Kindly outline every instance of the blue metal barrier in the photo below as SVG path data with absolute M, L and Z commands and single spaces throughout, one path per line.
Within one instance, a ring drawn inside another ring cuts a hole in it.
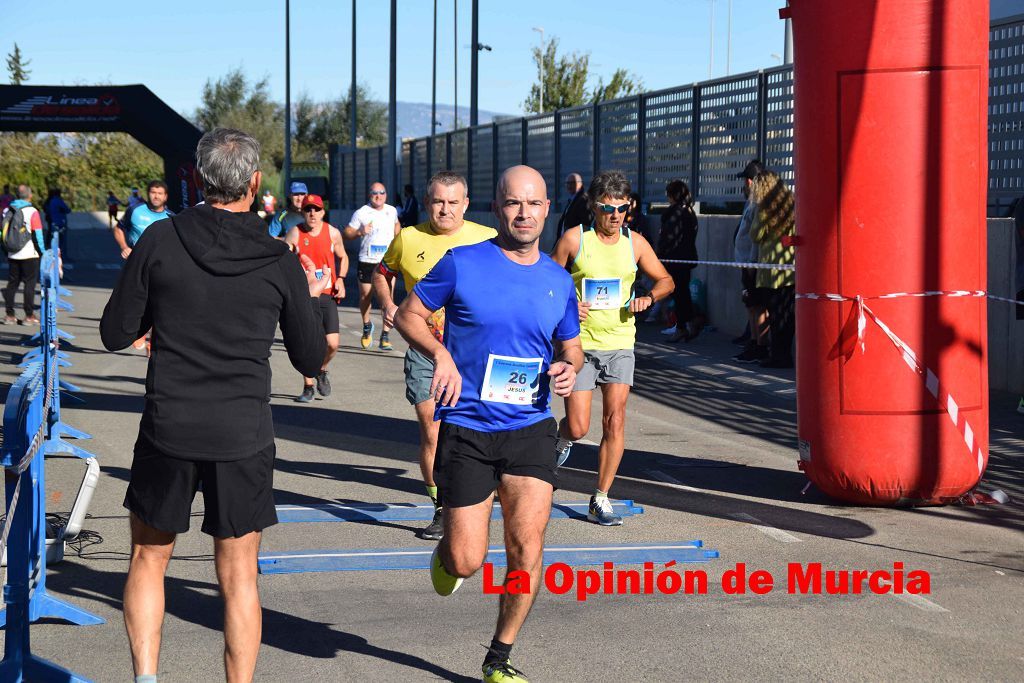
M 70 309 L 59 297 L 71 295 L 59 285 L 60 275 L 56 235 L 50 247 L 41 259 L 42 310 L 40 332 L 32 338 L 40 346 L 28 354 L 21 365 L 25 369 L 8 394 L 3 415 L 4 440 L 0 456 L 0 464 L 5 468 L 7 513 L 0 538 L 0 548 L 7 552 L 7 581 L 2 592 L 6 609 L 0 613 L 0 624 L 6 628 L 3 659 L 0 663 L 0 681 L 83 681 L 87 680 L 56 664 L 33 655 L 30 648 L 30 623 L 43 618 L 62 619 L 77 625 L 101 624 L 104 619 L 46 593 L 47 529 L 45 502 L 45 455 L 60 453 L 93 459 L 91 454 L 64 441 L 62 437 L 89 438 L 87 434 L 65 424 L 60 417 L 61 390 L 74 390 L 73 386 L 60 380 L 60 368 L 69 366 L 68 356 L 59 350 L 60 340 L 74 338 L 57 328 L 57 311 Z M 55 543 L 63 543 L 63 530 L 57 530 Z

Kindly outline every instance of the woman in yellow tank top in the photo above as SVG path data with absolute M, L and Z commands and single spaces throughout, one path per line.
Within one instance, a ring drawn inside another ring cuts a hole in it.
M 551 258 L 568 269 L 576 283 L 585 361 L 571 396 L 565 400 L 566 416 L 559 425 L 559 465 L 567 457 L 573 441 L 583 438 L 589 430 L 593 390 L 600 384 L 602 393 L 604 429 L 600 443 L 598 480 L 588 513 L 588 519 L 604 526 L 620 525 L 623 520 L 613 512 L 607 495 L 616 474 L 624 452 L 625 409 L 633 379 L 635 335 L 635 315 L 649 308 L 654 302 L 668 297 L 675 287 L 672 279 L 645 238 L 628 230 L 623 224 L 629 205 L 630 183 L 621 172 L 611 171 L 596 175 L 588 191 L 590 207 L 595 217 L 593 226 L 575 226 L 566 231 L 555 246 Z M 633 297 L 632 292 L 638 268 L 655 282 L 652 292 Z

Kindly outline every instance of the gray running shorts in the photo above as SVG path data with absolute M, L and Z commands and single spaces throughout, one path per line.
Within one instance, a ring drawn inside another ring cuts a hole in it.
M 434 366 L 431 360 L 416 350 L 410 347 L 406 353 L 404 361 L 404 370 L 406 382 L 406 397 L 411 405 L 416 405 L 432 398 L 430 391 L 430 386 L 433 378 Z
M 626 350 L 598 351 L 584 351 L 584 365 L 577 375 L 574 391 L 592 391 L 600 384 L 624 384 L 632 387 L 635 364 L 635 358 L 633 349 Z

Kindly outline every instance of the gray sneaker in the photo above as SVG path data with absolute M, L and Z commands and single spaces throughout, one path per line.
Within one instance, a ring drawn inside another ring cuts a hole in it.
M 610 500 L 606 497 L 599 498 L 592 496 L 590 501 L 587 519 L 602 526 L 617 526 L 622 524 L 622 518 L 614 514 Z
M 442 539 L 443 535 L 443 507 L 435 506 L 435 512 L 432 520 L 429 525 L 422 529 L 420 533 L 420 538 L 427 540 L 433 540 L 438 541 Z
M 573 443 L 572 441 L 559 437 L 556 446 L 555 450 L 557 458 L 556 467 L 561 467 L 569 456 Z
M 330 396 L 332 390 L 327 371 L 321 371 L 316 378 L 316 389 L 319 394 L 324 397 Z
M 295 402 L 304 403 L 308 403 L 314 400 L 314 386 L 304 386 L 302 393 L 294 399 Z

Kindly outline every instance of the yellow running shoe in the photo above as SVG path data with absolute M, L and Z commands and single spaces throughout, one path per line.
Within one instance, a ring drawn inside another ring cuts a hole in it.
M 430 573 L 433 587 L 436 593 L 442 596 L 448 596 L 455 592 L 463 583 L 463 578 L 450 575 L 445 569 L 441 563 L 437 545 L 432 553 Z
M 372 323 L 365 323 L 363 326 L 360 342 L 363 349 L 369 348 L 372 343 L 372 337 L 374 329 L 374 324 Z
M 482 669 L 483 673 L 483 683 L 529 683 L 524 673 L 512 666 L 510 660 L 506 659 L 505 661 L 492 663 L 483 665 Z

